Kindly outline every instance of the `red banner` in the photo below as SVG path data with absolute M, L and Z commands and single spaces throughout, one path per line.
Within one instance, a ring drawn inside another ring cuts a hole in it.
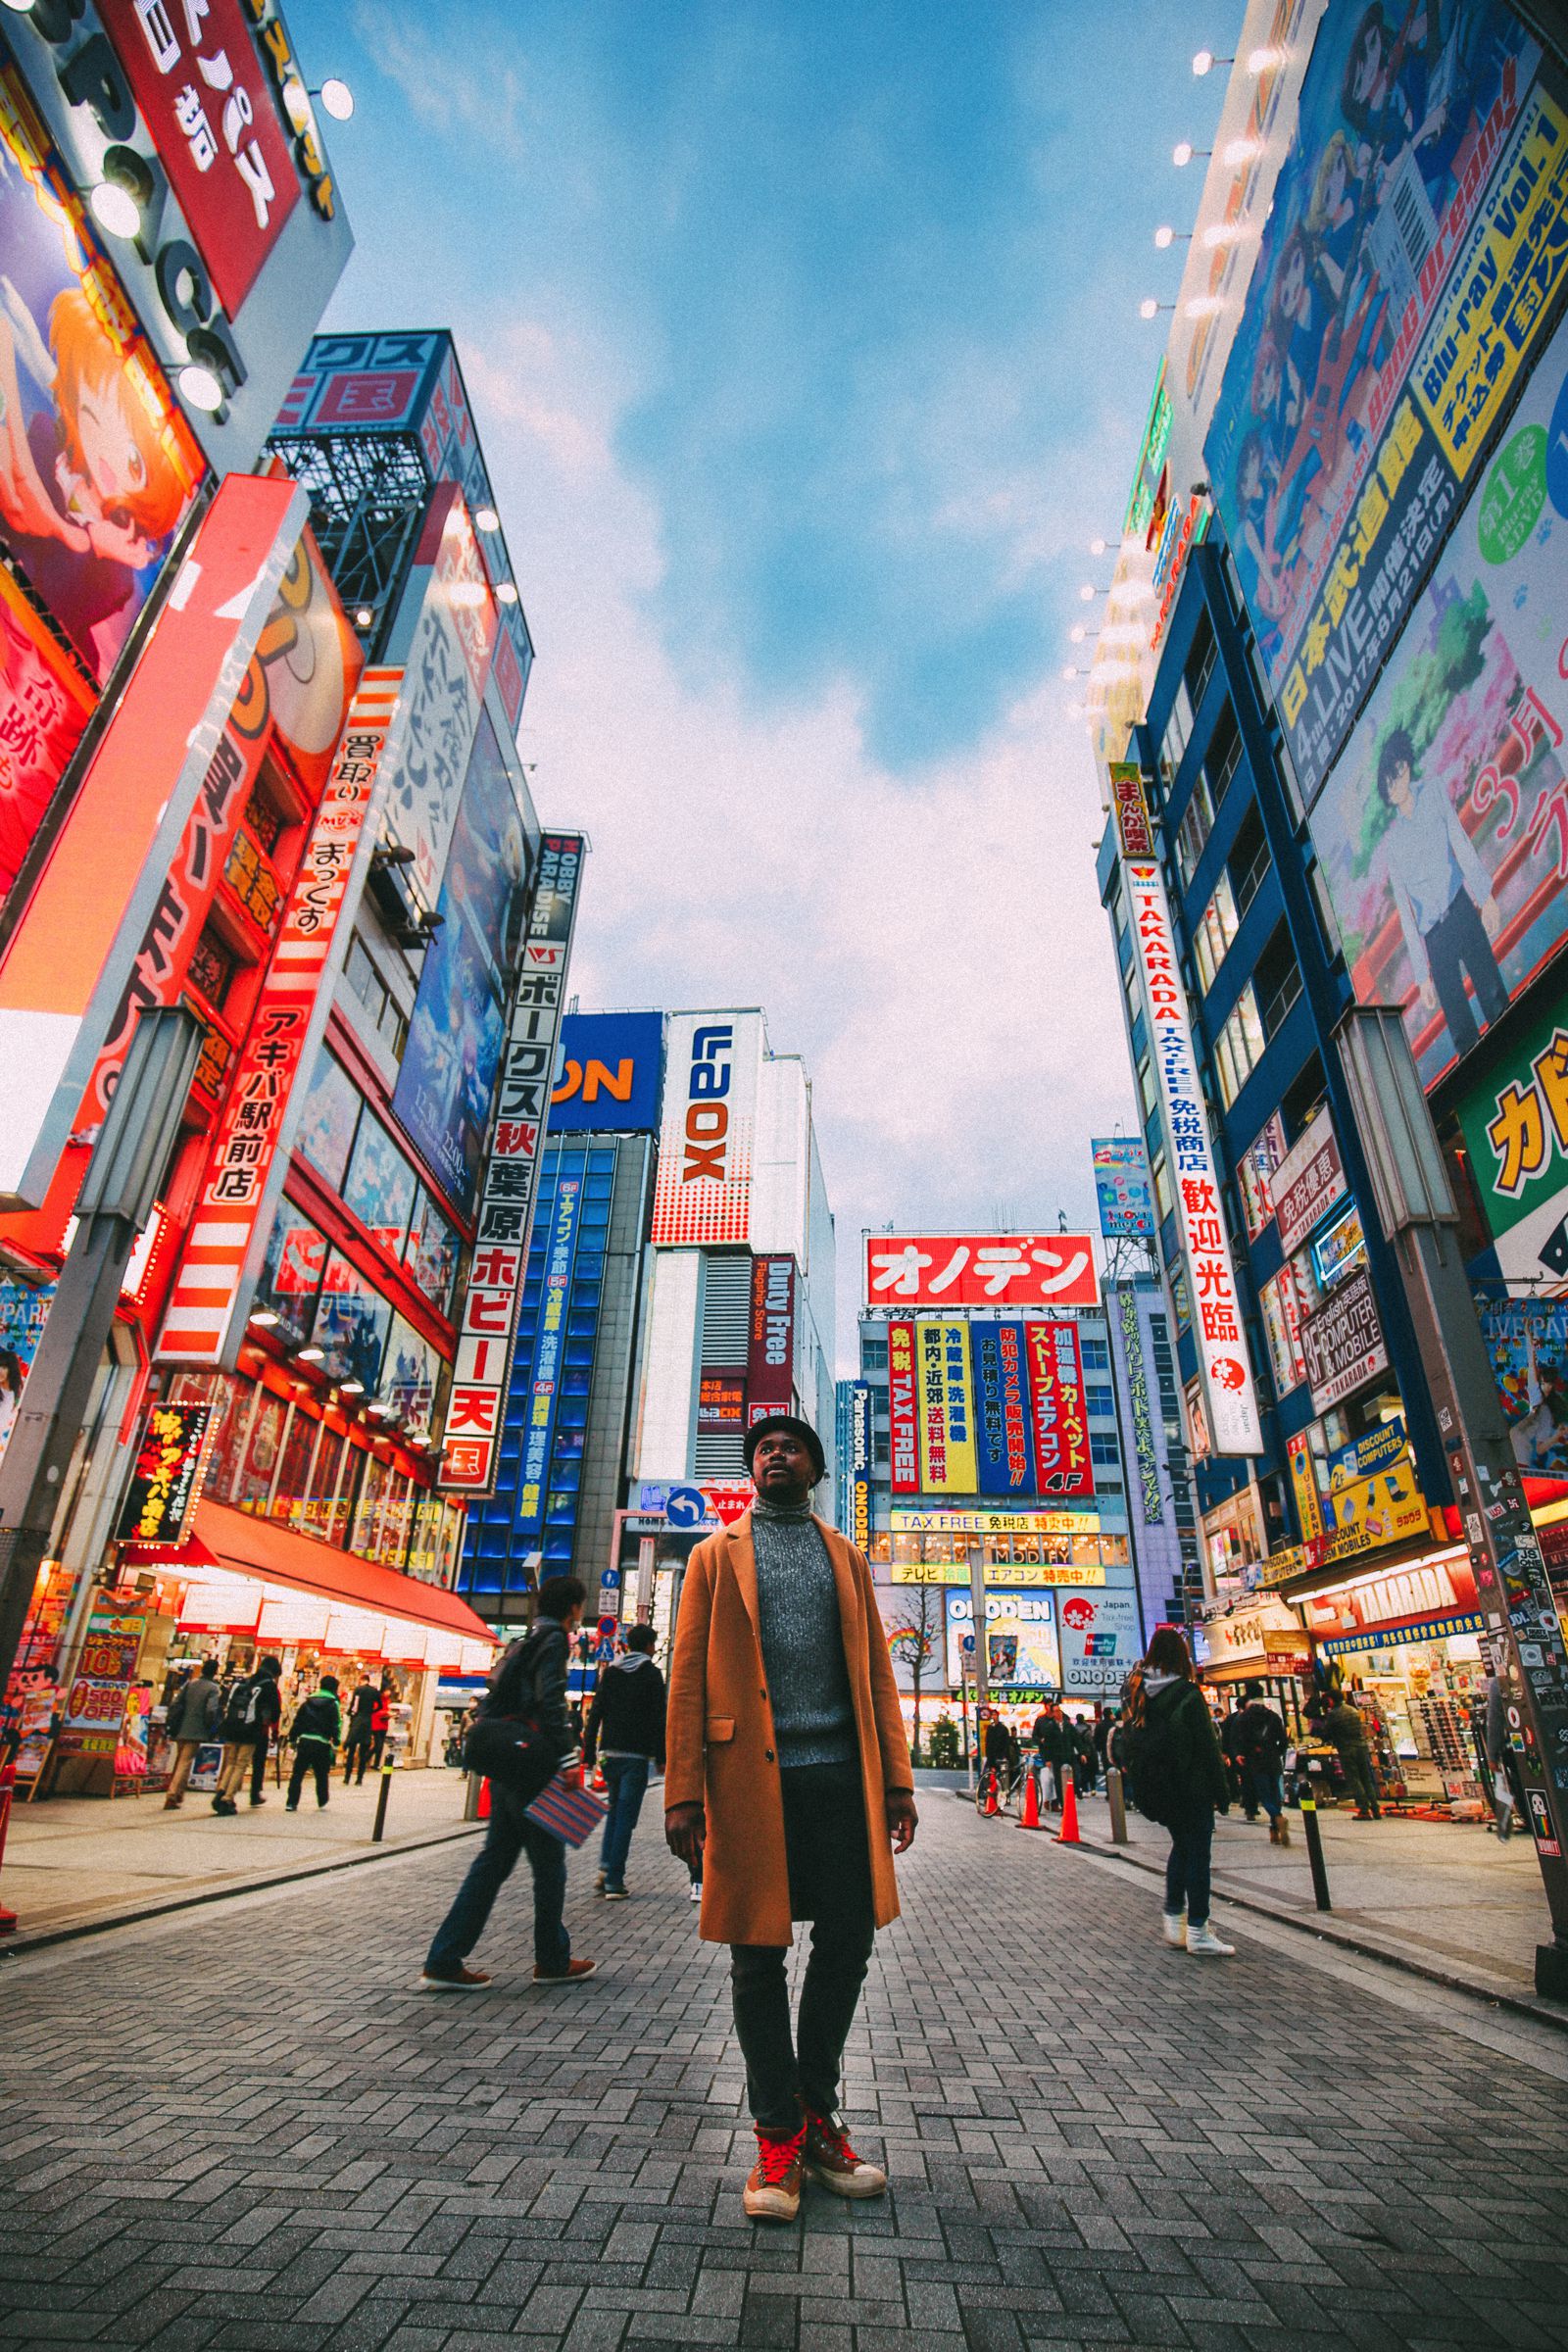
M 1040 1235 L 872 1235 L 865 1242 L 865 1301 L 871 1306 L 941 1311 L 962 1306 L 1041 1307 L 1095 1306 L 1100 1298 L 1089 1234 Z
M 891 1436 L 891 1486 L 894 1493 L 914 1494 L 919 1492 L 915 1338 L 913 1322 L 896 1321 L 888 1325 L 890 1432 Z
M 1044 1496 L 1092 1499 L 1095 1491 L 1076 1324 L 1068 1322 L 1035 1321 L 1026 1325 L 1035 1431 L 1037 1491 Z
M 775 1413 L 789 1413 L 792 1407 L 795 1342 L 795 1258 L 791 1255 L 758 1257 L 753 1262 L 747 1379 L 747 1419 L 749 1425 Z

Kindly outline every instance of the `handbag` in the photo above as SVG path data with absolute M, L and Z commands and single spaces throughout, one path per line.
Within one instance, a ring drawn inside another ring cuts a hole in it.
M 538 1796 L 524 1808 L 529 1820 L 564 1844 L 579 1848 L 608 1815 L 608 1806 L 590 1791 L 563 1773 L 557 1773 Z

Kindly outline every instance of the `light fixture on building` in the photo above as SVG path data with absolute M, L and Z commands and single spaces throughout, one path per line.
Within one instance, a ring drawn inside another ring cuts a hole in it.
M 1139 317 L 1146 320 L 1151 320 L 1163 312 L 1173 312 L 1175 307 L 1174 303 L 1162 303 L 1152 297 L 1143 299 L 1139 307 Z
M 1167 250 L 1177 241 L 1190 242 L 1192 232 L 1177 232 L 1172 225 L 1166 223 L 1157 227 L 1153 233 L 1153 243 L 1156 249 L 1162 251 Z
M 518 601 L 518 592 L 514 584 L 509 580 L 503 580 L 496 586 L 495 595 L 498 602 L 508 606 L 515 605 Z
M 1198 50 L 1192 61 L 1193 75 L 1198 78 L 1206 77 L 1216 67 L 1232 65 L 1236 62 L 1234 56 L 1219 56 L 1206 48 Z
M 201 364 L 190 363 L 180 368 L 178 378 L 180 392 L 191 407 L 204 413 L 215 414 L 224 406 L 223 388 L 215 372 Z
M 1093 556 L 1098 557 L 1103 555 L 1106 551 L 1106 542 L 1103 537 L 1098 537 L 1089 542 L 1088 551 Z
M 330 118 L 341 122 L 349 121 L 355 112 L 355 98 L 349 85 L 339 77 L 327 77 L 312 94 L 320 98 L 322 106 Z
M 492 533 L 500 529 L 500 518 L 496 510 L 489 505 L 477 510 L 473 517 L 475 525 L 481 532 Z
M 1262 152 L 1261 142 L 1256 138 L 1244 135 L 1229 141 L 1222 152 L 1222 160 L 1227 166 L 1238 167 L 1252 160 Z
M 1184 307 L 1185 316 L 1195 318 L 1208 318 L 1216 315 L 1225 308 L 1223 298 L 1211 295 L 1193 298 Z
M 324 1360 L 325 1349 L 318 1346 L 307 1346 L 296 1350 L 297 1360 L 303 1362 L 318 1362 Z
M 360 606 L 355 610 L 354 620 L 356 628 L 363 631 L 368 630 L 374 624 L 375 616 L 374 610 L 367 606 Z
M 1176 168 L 1183 169 L 1196 158 L 1205 160 L 1211 156 L 1212 151 L 1196 148 L 1191 141 L 1184 140 L 1177 143 L 1172 152 L 1172 162 Z
M 280 1317 L 275 1311 L 265 1308 L 257 1308 L 252 1311 L 248 1319 L 250 1324 L 264 1329 L 275 1327 L 280 1322 Z
M 355 1379 L 348 1379 L 339 1384 L 341 1394 L 345 1396 L 363 1396 L 365 1392 L 365 1384 Z
M 139 232 L 142 222 L 141 208 L 127 188 L 113 180 L 106 180 L 94 186 L 89 194 L 89 206 L 96 223 L 108 233 L 123 240 L 133 239 Z

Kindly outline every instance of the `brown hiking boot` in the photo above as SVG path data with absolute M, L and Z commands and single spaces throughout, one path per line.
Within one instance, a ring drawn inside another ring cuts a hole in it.
M 802 2150 L 805 2137 L 805 2126 L 791 2135 L 770 2135 L 758 2129 L 759 2157 L 746 2181 L 743 2196 L 745 2211 L 750 2218 L 792 2223 L 799 2215 L 803 2182 Z
M 868 2198 L 885 2192 L 888 2180 L 884 2171 L 856 2155 L 841 2125 L 834 2116 L 812 2116 L 808 2119 L 804 2154 L 805 2169 L 816 2182 L 833 2193 L 848 2198 Z

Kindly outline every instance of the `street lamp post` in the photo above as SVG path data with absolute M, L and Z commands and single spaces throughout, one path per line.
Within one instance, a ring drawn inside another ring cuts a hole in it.
M 1456 1240 L 1457 1214 L 1426 1100 L 1396 1007 L 1352 1007 L 1335 1033 L 1385 1234 L 1395 1248 L 1485 1616 L 1485 1642 L 1506 1690 L 1506 1717 L 1551 1919 L 1553 1939 L 1537 1947 L 1536 1989 L 1548 1998 L 1568 2001 L 1568 1654 L 1542 1553 L 1529 1511 Z

